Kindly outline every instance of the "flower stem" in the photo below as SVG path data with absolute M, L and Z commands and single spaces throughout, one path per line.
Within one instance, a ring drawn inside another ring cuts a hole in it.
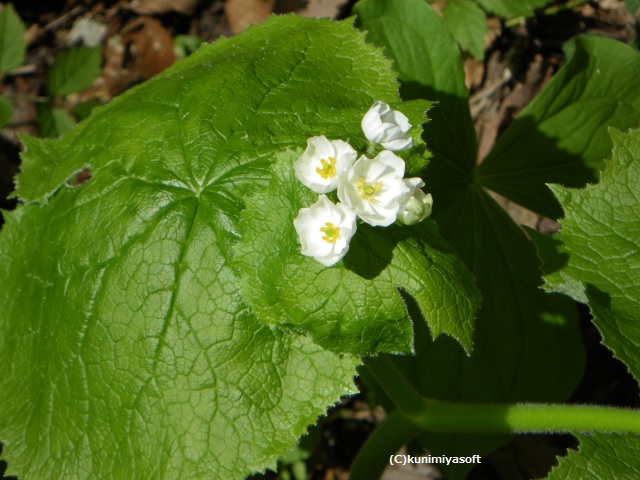
M 418 418 L 423 414 L 427 405 L 424 398 L 418 393 L 402 373 L 397 368 L 390 358 L 384 354 L 376 357 L 371 357 L 364 359 L 364 366 L 391 399 L 406 416 Z
M 481 433 L 558 433 L 578 431 L 631 433 L 640 434 L 640 412 L 635 410 L 602 406 L 551 404 L 478 404 L 447 402 L 421 396 L 386 355 L 365 360 L 365 365 L 376 380 L 406 417 L 422 430 L 436 432 Z
M 640 412 L 635 410 L 600 406 L 549 404 L 513 404 L 509 405 L 491 404 L 465 404 L 427 400 L 426 410 L 420 418 L 412 417 L 413 421 L 425 430 L 439 432 L 482 433 L 558 433 L 579 431 L 598 432 L 612 432 L 640 434 Z

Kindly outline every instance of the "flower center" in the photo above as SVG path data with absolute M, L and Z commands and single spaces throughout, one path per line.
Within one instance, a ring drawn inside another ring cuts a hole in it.
M 329 243 L 335 243 L 340 237 L 340 227 L 338 227 L 329 222 L 326 222 L 324 227 L 321 227 L 319 230 L 326 235 L 322 236 L 322 238 L 325 241 Z
M 334 157 L 328 157 L 328 161 L 322 158 L 320 161 L 321 166 L 316 168 L 316 172 L 324 179 L 334 178 L 336 175 L 336 167 L 335 169 L 336 161 Z
M 374 195 L 382 190 L 383 183 L 379 181 L 368 184 L 366 183 L 365 178 L 361 178 L 359 184 L 357 185 L 357 189 L 360 193 L 361 199 L 366 199 L 371 203 L 375 201 Z

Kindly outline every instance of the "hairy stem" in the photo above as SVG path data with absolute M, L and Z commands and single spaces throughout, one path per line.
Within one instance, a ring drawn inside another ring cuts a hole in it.
M 640 434 L 640 412 L 634 410 L 601 406 L 548 404 L 512 404 L 508 405 L 490 404 L 465 404 L 427 400 L 427 408 L 421 417 L 412 417 L 413 421 L 426 431 L 473 433 L 544 433 L 587 432 L 612 432 Z
M 386 355 L 365 360 L 366 367 L 404 415 L 424 431 L 472 433 L 558 433 L 579 431 L 598 432 L 640 433 L 640 412 L 635 410 L 602 406 L 556 404 L 471 404 L 448 402 L 427 398 L 420 395 Z

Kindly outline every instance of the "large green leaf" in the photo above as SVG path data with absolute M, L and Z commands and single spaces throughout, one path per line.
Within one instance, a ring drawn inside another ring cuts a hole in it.
M 611 147 L 606 127 L 633 128 L 640 124 L 640 89 L 636 88 L 640 75 L 640 54 L 625 44 L 606 38 L 582 36 L 573 40 L 566 48 L 569 58 L 567 65 L 556 74 L 542 92 L 527 107 L 500 138 L 476 172 L 475 177 L 478 183 L 505 196 L 529 209 L 553 218 L 561 216 L 561 209 L 546 184 L 555 183 L 578 188 L 596 180 L 596 173 Z
M 24 60 L 27 44 L 24 38 L 25 30 L 24 25 L 15 11 L 13 5 L 9 3 L 5 5 L 0 13 L 0 73 L 6 73 L 11 71 L 20 66 Z
M 293 222 L 300 208 L 310 206 L 318 196 L 300 184 L 294 174 L 292 164 L 299 155 L 301 151 L 287 154 L 275 167 L 274 178 L 268 190 L 249 199 L 249 204 L 243 216 L 243 238 L 237 246 L 243 279 L 243 296 L 259 319 L 270 324 L 281 325 L 311 333 L 315 342 L 330 350 L 364 355 L 382 352 L 411 352 L 413 348 L 413 330 L 399 288 L 413 296 L 427 320 L 434 338 L 444 331 L 459 341 L 468 353 L 472 347 L 473 317 L 479 302 L 477 290 L 469 273 L 440 237 L 434 223 L 430 220 L 411 227 L 374 228 L 364 224 L 359 225 L 345 260 L 330 268 L 301 255 Z
M 394 103 L 398 88 L 389 62 L 347 23 L 289 17 L 277 17 L 236 37 L 203 48 L 159 76 L 101 108 L 60 140 L 24 138 L 25 150 L 17 192 L 26 204 L 8 214 L 0 240 L 0 363 L 5 369 L 0 381 L 0 433 L 11 472 L 26 478 L 242 478 L 250 472 L 272 466 L 326 407 L 354 388 L 351 381 L 357 359 L 328 352 L 298 333 L 273 330 L 257 321 L 241 298 L 238 273 L 231 262 L 231 250 L 237 242 L 245 199 L 269 185 L 270 165 L 281 152 L 301 149 L 307 138 L 379 100 Z M 89 168 L 92 178 L 78 186 L 66 186 L 76 172 Z
M 607 161 L 599 183 L 580 190 L 552 187 L 565 211 L 560 235 L 549 239 L 534 237 L 543 257 L 547 260 L 546 288 L 567 294 L 579 301 L 589 304 L 594 316 L 594 322 L 601 331 L 604 343 L 625 363 L 636 379 L 640 379 L 640 253 L 640 230 L 638 220 L 640 216 L 639 196 L 640 188 L 640 129 L 626 133 L 610 130 L 613 147 L 612 159 Z
M 482 60 L 484 57 L 484 49 L 485 37 L 489 32 L 485 14 L 481 8 L 472 0 L 448 0 L 442 10 L 444 22 L 447 26 L 462 49 L 467 51 L 475 57 Z
M 476 322 L 473 356 L 466 358 L 449 338 L 441 337 L 434 341 L 426 328 L 420 329 L 420 322 L 416 322 L 416 357 L 395 359 L 405 373 L 427 396 L 467 402 L 560 401 L 567 399 L 583 373 L 584 355 L 577 326 L 577 313 L 573 302 L 559 295 L 548 295 L 538 288 L 542 282 L 535 250 L 522 231 L 482 187 L 472 181 L 475 164 L 475 135 L 468 111 L 461 67 L 455 43 L 430 7 L 422 0 L 406 0 L 399 9 L 387 8 L 383 0 L 364 0 L 357 5 L 360 24 L 370 32 L 368 38 L 384 47 L 388 55 L 395 60 L 403 85 L 401 92 L 419 93 L 424 98 L 441 100 L 430 112 L 431 122 L 424 128 L 428 147 L 433 149 L 433 157 L 425 173 L 425 180 L 434 197 L 434 214 L 442 234 L 452 245 L 475 276 L 483 297 L 483 303 Z M 436 454 L 486 453 L 504 440 L 499 437 L 433 434 L 423 436 L 422 441 Z M 427 67 L 442 54 L 443 70 Z M 411 31 L 415 49 L 406 40 Z M 463 475 L 462 470 L 451 475 Z
M 640 437 L 629 434 L 625 435 L 619 434 L 599 434 L 591 435 L 577 434 L 580 443 L 578 452 L 572 451 L 564 458 L 559 458 L 559 465 L 553 469 L 547 479 L 552 480 L 599 480 L 604 479 L 627 480 L 635 480 L 640 477 L 640 463 L 637 455 L 640 450 Z

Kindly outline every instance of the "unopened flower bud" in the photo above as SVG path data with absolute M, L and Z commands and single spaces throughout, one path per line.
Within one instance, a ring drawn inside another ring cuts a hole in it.
M 422 221 L 432 214 L 433 199 L 431 194 L 425 194 L 420 188 L 425 185 L 423 181 L 417 178 L 405 179 L 405 184 L 409 184 L 410 188 L 413 187 L 413 191 L 410 197 L 409 197 L 398 215 L 398 220 L 407 225 L 412 225 Z
M 377 101 L 364 116 L 361 125 L 364 133 L 366 137 L 370 142 L 379 143 L 387 150 L 398 151 L 407 149 L 412 146 L 412 139 L 408 133 L 411 127 L 407 117 L 399 111 L 392 110 L 388 104 Z

